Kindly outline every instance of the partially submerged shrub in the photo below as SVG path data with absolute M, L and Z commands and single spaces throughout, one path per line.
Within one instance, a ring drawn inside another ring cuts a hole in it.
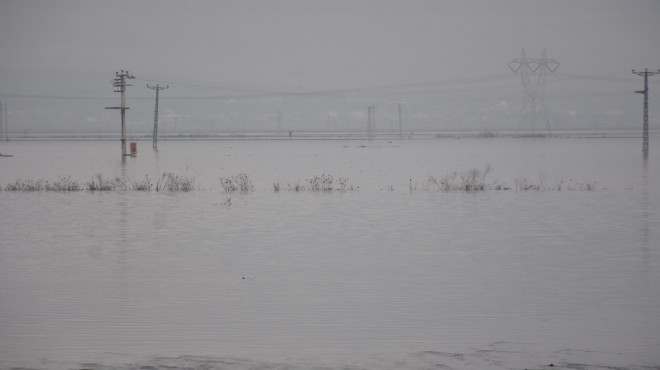
M 28 179 L 18 179 L 6 186 L 4 190 L 7 191 L 80 191 L 85 189 L 78 182 L 74 181 L 69 177 L 60 177 L 57 181 L 50 183 L 47 181 L 39 179 L 38 180 Z
M 151 191 L 153 187 L 153 185 L 150 180 L 148 176 L 149 175 L 145 175 L 145 179 L 143 180 L 134 179 L 130 179 L 129 182 L 131 189 L 131 190 L 140 191 Z
M 112 180 L 104 178 L 102 174 L 97 174 L 92 180 L 86 183 L 86 189 L 90 191 L 113 191 L 122 188 L 122 183 L 119 178 Z
M 432 176 L 429 176 L 426 183 L 425 190 L 430 191 L 441 191 L 445 192 L 454 191 L 463 191 L 467 192 L 491 190 L 492 189 L 505 190 L 505 187 L 495 182 L 487 182 L 486 178 L 492 170 L 491 165 L 486 165 L 483 170 L 475 168 L 464 172 L 458 172 L 456 171 L 443 176 L 439 180 Z M 413 190 L 412 179 L 410 189 Z
M 525 191 L 534 190 L 539 191 L 544 189 L 542 182 L 536 183 L 536 184 L 529 181 L 527 178 L 524 177 L 514 178 L 514 189 L 517 191 Z
M 289 183 L 286 190 L 299 192 L 302 191 L 321 192 L 342 191 L 351 191 L 356 189 L 353 186 L 349 184 L 347 177 L 340 177 L 336 182 L 333 176 L 327 174 L 323 174 L 320 176 L 316 176 L 310 179 L 306 179 L 303 183 L 297 182 L 293 184 Z M 274 188 L 279 192 L 279 183 Z
M 562 180 L 556 184 L 549 186 L 544 185 L 543 177 L 541 177 L 538 183 L 534 183 L 524 177 L 520 177 L 515 179 L 514 178 L 515 190 L 518 191 L 560 191 L 564 190 L 571 191 L 592 191 L 596 190 L 596 182 L 591 182 L 581 183 L 570 180 L 566 183 Z
M 252 183 L 252 181 L 248 175 L 244 173 L 240 173 L 230 177 L 223 177 L 219 178 L 222 187 L 224 191 L 230 193 L 235 191 L 239 191 L 244 193 L 254 191 L 254 186 Z
M 78 182 L 71 180 L 70 176 L 66 177 L 61 177 L 56 181 L 52 184 L 46 183 L 46 190 L 51 191 L 79 191 L 84 189 Z
M 173 173 L 164 173 L 155 186 L 156 191 L 190 191 L 194 190 L 194 178 L 192 177 L 179 176 Z
M 95 175 L 91 180 L 83 184 L 73 180 L 69 177 L 59 177 L 58 180 L 51 183 L 45 180 L 23 179 L 18 179 L 6 185 L 4 191 L 81 191 L 85 190 L 90 191 L 150 191 L 155 187 L 156 191 L 190 191 L 194 190 L 194 178 L 176 175 L 172 173 L 164 173 L 157 183 L 154 185 L 148 175 L 143 179 L 135 179 L 127 178 L 122 180 L 121 178 L 109 179 L 100 174 Z
M 11 183 L 7 184 L 4 190 L 7 191 L 39 191 L 46 190 L 47 182 L 43 180 L 22 179 L 18 179 Z

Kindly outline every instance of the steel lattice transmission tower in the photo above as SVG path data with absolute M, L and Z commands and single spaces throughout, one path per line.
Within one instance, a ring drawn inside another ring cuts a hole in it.
M 508 63 L 509 68 L 515 73 L 520 72 L 524 95 L 524 99 L 522 107 L 523 116 L 518 131 L 524 126 L 528 126 L 535 134 L 537 122 L 543 122 L 550 134 L 551 128 L 544 102 L 545 86 L 548 73 L 554 73 L 559 67 L 559 62 L 546 56 L 546 49 L 543 50 L 540 58 L 528 58 L 524 49 L 522 48 L 521 57 L 514 59 Z
M 163 87 L 158 84 L 154 86 L 147 84 L 147 88 L 152 89 L 156 91 L 156 96 L 154 116 L 153 139 L 152 145 L 154 150 L 157 150 L 158 126 L 158 115 L 159 95 L 159 91 L 169 88 L 169 84 Z

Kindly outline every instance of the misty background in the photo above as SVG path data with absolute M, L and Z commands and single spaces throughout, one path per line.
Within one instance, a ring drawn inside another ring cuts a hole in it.
M 404 131 L 514 131 L 520 128 L 523 93 L 520 75 L 512 72 L 506 64 L 526 50 L 528 58 L 540 57 L 543 50 L 562 65 L 547 78 L 545 102 L 553 130 L 597 130 L 624 129 L 641 130 L 643 97 L 633 92 L 643 88 L 643 79 L 630 70 L 659 70 L 660 1 L 614 1 L 604 0 L 560 1 L 487 0 L 475 1 L 352 1 L 344 0 L 322 1 L 286 0 L 271 1 L 77 0 L 0 0 L 0 100 L 7 108 L 9 134 L 65 133 L 119 133 L 119 112 L 103 108 L 119 105 L 119 97 L 110 83 L 118 70 L 129 70 L 135 77 L 127 91 L 128 134 L 152 132 L 155 91 L 146 88 L 146 84 L 170 85 L 160 93 L 160 130 L 161 134 L 311 131 L 366 131 L 368 106 L 374 106 L 377 132 L 398 132 L 398 105 L 402 106 Z M 660 77 L 650 77 L 650 129 L 660 129 Z

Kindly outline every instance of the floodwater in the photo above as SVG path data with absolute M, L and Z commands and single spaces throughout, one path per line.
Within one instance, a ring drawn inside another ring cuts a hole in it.
M 384 140 L 162 141 L 156 154 L 148 142 L 138 142 L 139 156 L 121 161 L 119 142 L 61 141 L 0 143 L 0 153 L 14 156 L 0 158 L 0 187 L 20 179 L 56 180 L 68 176 L 83 184 L 99 173 L 107 178 L 158 179 L 165 171 L 195 179 L 194 192 L 96 191 L 0 192 L 0 368 L 59 369 L 537 369 L 660 369 L 660 140 L 652 138 L 650 159 L 642 159 L 640 138 L 499 138 L 491 139 Z M 514 187 L 516 178 L 544 184 L 546 190 L 439 191 L 426 188 L 427 179 L 487 166 L 494 168 L 486 180 Z M 354 190 L 325 192 L 288 191 L 286 187 L 323 174 L 346 178 Z M 253 193 L 225 193 L 218 178 L 246 173 L 255 185 Z

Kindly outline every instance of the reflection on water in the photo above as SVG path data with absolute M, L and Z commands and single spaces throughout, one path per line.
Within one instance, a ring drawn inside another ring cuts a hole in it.
M 246 142 L 162 143 L 158 154 L 147 151 L 118 165 L 91 146 L 79 162 L 69 162 L 68 150 L 39 163 L 32 142 L 16 148 L 18 162 L 2 162 L 1 183 L 31 173 L 53 174 L 65 168 L 80 179 L 98 172 L 112 176 L 142 176 L 166 171 L 194 177 L 205 190 L 184 193 L 129 192 L 29 193 L 2 192 L 0 267 L 0 367 L 71 368 L 129 368 L 152 367 L 195 368 L 433 368 L 543 368 L 551 363 L 568 368 L 637 368 L 658 364 L 660 321 L 660 235 L 660 201 L 657 157 L 639 166 L 638 149 L 625 141 L 515 141 L 477 140 L 404 142 L 396 146 L 372 142 L 365 148 L 342 142 Z M 407 181 L 483 165 L 490 162 L 500 180 L 543 173 L 549 180 L 597 181 L 599 191 L 436 193 L 408 191 Z M 272 192 L 271 181 L 294 181 L 323 173 L 349 177 L 361 190 L 347 193 Z M 255 193 L 227 195 L 219 190 L 216 178 L 241 172 L 251 174 L 257 186 Z M 232 207 L 222 204 L 231 195 Z

